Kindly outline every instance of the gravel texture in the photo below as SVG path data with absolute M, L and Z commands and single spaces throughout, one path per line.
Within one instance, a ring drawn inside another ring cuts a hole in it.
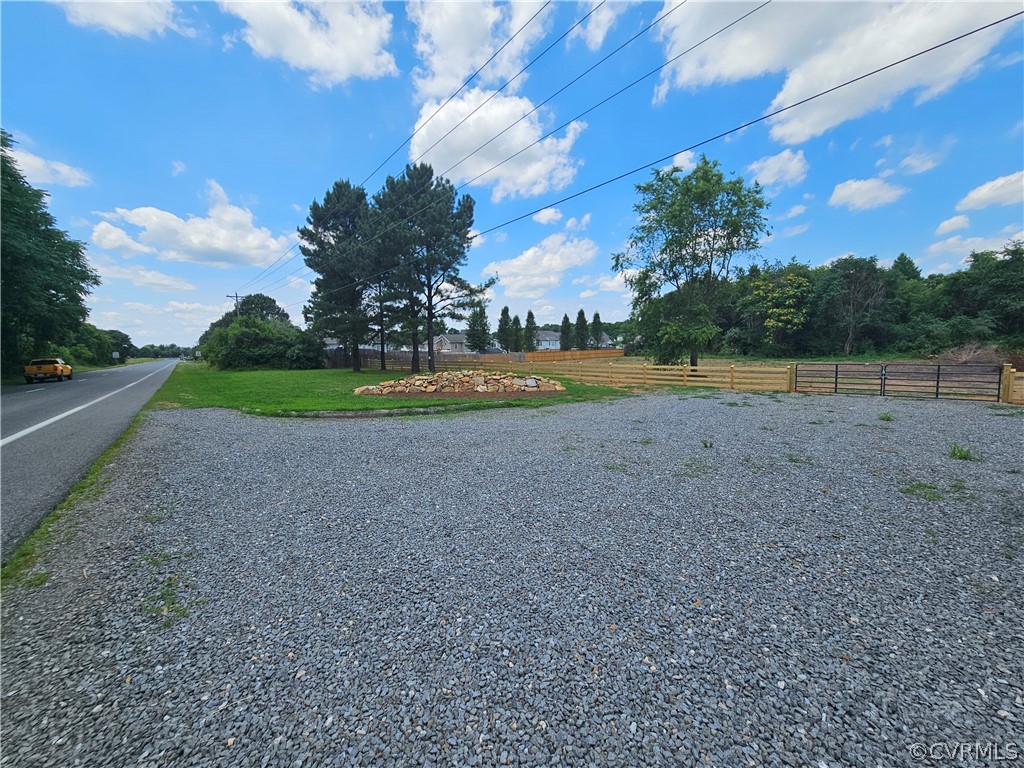
M 16 766 L 614 765 L 791 766 L 1005 765 L 1008 752 L 1024 749 L 1024 410 L 950 401 L 717 393 L 697 395 L 657 394 L 597 403 L 416 418 L 349 421 L 259 418 L 218 410 L 152 412 L 116 462 L 103 496 L 84 506 L 45 553 L 48 582 L 5 590 L 2 608 L 2 764 Z M 920 756 L 912 744 L 993 745 L 1002 752 L 975 752 L 965 761 Z M 972 462 L 948 456 L 954 441 L 976 455 Z

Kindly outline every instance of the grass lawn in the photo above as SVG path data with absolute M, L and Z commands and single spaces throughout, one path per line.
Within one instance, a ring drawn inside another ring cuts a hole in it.
M 434 399 L 429 397 L 407 398 L 352 394 L 357 387 L 405 377 L 409 373 L 399 371 L 355 373 L 340 369 L 293 371 L 274 370 L 256 371 L 220 371 L 198 361 L 178 364 L 166 382 L 150 401 L 149 408 L 188 408 L 221 407 L 268 415 L 288 415 L 296 413 L 320 411 L 355 411 L 420 408 L 438 406 L 483 409 L 499 407 L 531 407 L 594 400 L 623 395 L 623 391 L 613 388 L 580 384 L 570 380 L 562 381 L 567 391 L 548 395 L 503 399 L 486 399 L 447 397 Z

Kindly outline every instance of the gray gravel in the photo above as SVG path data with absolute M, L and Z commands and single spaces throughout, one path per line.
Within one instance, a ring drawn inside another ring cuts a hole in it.
M 216 410 L 151 412 L 115 466 L 103 496 L 85 505 L 45 554 L 48 582 L 5 591 L 2 608 L 2 758 L 8 766 L 527 765 L 885 766 L 954 764 L 941 756 L 914 763 L 913 744 L 981 743 L 1024 752 L 1024 412 L 962 402 L 720 393 L 700 396 L 652 395 L 601 403 L 411 419 L 351 420 L 265 419 Z M 916 483 L 934 485 L 932 500 L 900 491 Z M 953 441 L 974 452 L 974 462 L 948 457 Z M 1003 764 L 993 754 L 955 764 Z

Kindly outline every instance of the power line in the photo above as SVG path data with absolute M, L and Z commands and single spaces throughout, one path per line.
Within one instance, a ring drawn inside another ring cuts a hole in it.
M 414 164 L 462 125 L 541 58 L 545 55 L 556 45 L 568 36 L 602 6 L 605 4 L 606 0 L 602 0 L 587 13 L 558 38 L 548 45 L 540 54 L 535 57 L 497 89 L 490 94 L 487 98 L 428 148 L 422 152 L 413 160 Z
M 407 144 L 446 106 L 479 75 L 482 70 L 489 64 L 536 18 L 549 6 L 552 0 L 547 0 L 541 8 L 532 16 L 482 65 L 449 97 L 437 108 L 431 116 L 418 127 L 400 144 L 392 151 L 390 155 L 367 176 L 359 186 L 363 186 L 399 151 Z
M 525 214 L 519 216 L 483 231 L 474 236 L 481 236 L 534 215 L 546 209 L 566 202 L 657 165 L 673 158 L 680 153 L 696 149 L 774 117 L 853 84 L 956 42 L 1024 14 L 1024 10 L 985 25 L 903 58 L 798 101 L 711 137 L 635 168 Z
M 620 95 L 702 45 L 721 34 L 736 24 L 770 4 L 773 0 L 766 0 L 765 2 L 713 33 L 637 79 L 550 131 L 508 157 L 460 185 L 458 189 L 465 187 L 480 179 L 571 124 Z M 441 175 L 449 172 L 474 154 L 478 149 L 455 165 L 445 171 Z
M 939 43 L 817 93 L 696 143 L 644 164 L 575 193 L 513 218 L 475 234 L 469 239 L 474 239 L 530 217 L 543 210 L 572 200 L 653 167 L 673 158 L 681 152 L 691 151 L 765 121 L 888 70 L 1023 15 L 1024 11 L 1020 11 Z M 400 265 L 371 276 L 330 290 L 320 295 L 325 295 L 357 285 L 361 282 L 381 276 L 402 267 Z M 304 302 L 296 302 L 284 308 L 298 305 Z
M 619 52 L 684 5 L 688 0 L 683 0 L 653 21 L 641 30 L 563 86 L 533 108 L 486 142 L 441 173 L 440 175 L 444 176 L 499 138 L 516 125 L 532 115 L 548 103 L 613 56 Z M 548 133 L 544 138 L 552 134 Z

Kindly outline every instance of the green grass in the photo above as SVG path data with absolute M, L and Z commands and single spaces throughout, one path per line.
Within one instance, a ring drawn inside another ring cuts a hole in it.
M 471 397 L 406 398 L 394 396 L 356 395 L 352 391 L 358 387 L 406 377 L 409 373 L 398 371 L 355 373 L 339 369 L 296 371 L 267 370 L 263 371 L 218 371 L 201 362 L 178 363 L 165 383 L 148 404 L 150 408 L 191 408 L 222 407 L 260 415 L 283 416 L 315 412 L 352 412 L 374 410 L 394 410 L 436 407 L 478 410 L 500 407 L 533 407 L 627 396 L 623 391 L 610 387 L 587 385 L 568 380 L 562 381 L 567 391 L 519 398 L 499 399 L 475 399 Z
M 878 420 L 886 422 L 890 422 L 894 421 L 893 415 L 889 412 L 884 412 L 878 415 Z
M 954 459 L 971 461 L 976 459 L 976 456 L 968 449 L 954 442 L 951 445 L 949 452 L 949 456 Z
M 935 486 L 927 483 L 917 482 L 899 489 L 901 492 L 910 495 L 929 501 L 937 501 L 943 499 L 943 493 Z
M 43 584 L 49 575 L 42 570 L 28 575 L 39 563 L 42 548 L 53 539 L 58 521 L 74 509 L 81 502 L 97 498 L 105 487 L 107 480 L 106 468 L 120 452 L 124 444 L 134 433 L 141 419 L 137 415 L 125 432 L 110 446 L 92 466 L 83 478 L 72 487 L 68 494 L 12 554 L 0 572 L 0 591 L 20 583 L 30 587 Z

